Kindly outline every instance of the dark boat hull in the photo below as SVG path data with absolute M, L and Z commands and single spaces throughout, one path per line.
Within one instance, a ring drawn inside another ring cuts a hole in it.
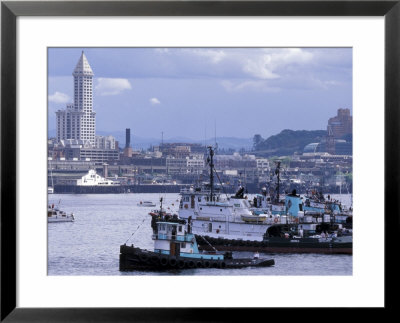
M 280 237 L 266 239 L 262 241 L 254 241 L 234 240 L 217 238 L 205 237 L 208 242 L 215 248 L 221 251 L 255 251 L 269 253 L 311 253 L 334 254 L 352 254 L 352 242 L 330 241 L 319 241 L 315 239 L 309 238 L 292 239 L 288 238 L 278 238 Z M 211 250 L 210 245 L 205 242 L 202 238 L 196 236 L 198 243 L 199 250 Z
M 120 245 L 119 271 L 142 270 L 147 270 L 160 271 L 178 269 L 210 268 L 218 268 L 223 269 L 251 267 L 265 267 L 274 265 L 274 259 L 237 259 L 211 260 L 205 259 L 174 256 L 169 256 L 145 250 L 131 246 Z

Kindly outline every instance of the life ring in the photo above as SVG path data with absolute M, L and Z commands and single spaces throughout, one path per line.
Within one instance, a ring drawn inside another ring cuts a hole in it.
M 275 217 L 274 222 L 274 223 L 278 223 L 278 218 Z
M 175 267 L 177 263 L 176 259 L 174 258 L 170 258 L 169 261 L 169 265 L 173 267 Z
M 216 233 L 218 234 L 220 232 L 219 229 L 216 229 Z
M 158 264 L 159 260 L 160 259 L 156 256 L 152 256 L 150 259 L 150 262 L 153 264 Z
M 294 221 L 296 223 L 300 222 L 299 221 L 298 218 L 295 218 Z
M 185 267 L 185 262 L 183 260 L 179 260 L 177 263 L 178 268 L 182 268 L 181 269 Z
M 139 259 L 143 262 L 146 262 L 148 260 L 148 256 L 147 255 L 142 253 L 142 254 L 139 255 Z
M 162 266 L 166 266 L 168 263 L 168 259 L 165 257 L 161 257 L 160 262 L 160 263 Z

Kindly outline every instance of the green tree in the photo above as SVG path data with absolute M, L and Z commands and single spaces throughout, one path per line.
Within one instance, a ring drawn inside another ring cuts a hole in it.
M 257 150 L 257 147 L 263 140 L 262 136 L 259 134 L 255 134 L 253 138 L 253 149 L 256 150 Z

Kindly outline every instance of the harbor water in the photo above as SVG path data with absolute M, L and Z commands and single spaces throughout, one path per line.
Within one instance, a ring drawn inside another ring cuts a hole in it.
M 119 272 L 119 247 L 124 243 L 149 250 L 153 250 L 152 230 L 150 224 L 152 218 L 148 214 L 152 209 L 160 208 L 159 199 L 163 197 L 163 207 L 172 212 L 177 211 L 179 206 L 179 194 L 172 193 L 166 194 L 141 194 L 128 193 L 124 194 L 49 194 L 48 199 L 49 205 L 53 204 L 62 210 L 74 214 L 75 222 L 53 223 L 48 223 L 48 275 L 139 275 L 278 275 L 283 276 L 316 275 L 352 275 L 352 255 L 298 254 L 268 254 L 260 253 L 260 257 L 271 258 L 275 259 L 275 266 L 262 268 L 228 269 L 187 269 L 178 271 L 158 272 Z M 349 206 L 351 202 L 351 195 L 332 195 L 332 198 L 341 200 L 343 204 Z M 143 207 L 136 205 L 142 201 L 151 201 L 156 203 L 156 207 Z M 234 252 L 233 257 L 253 257 L 251 252 Z

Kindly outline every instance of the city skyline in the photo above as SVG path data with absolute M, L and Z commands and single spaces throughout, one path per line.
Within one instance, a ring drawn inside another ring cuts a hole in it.
M 115 132 L 130 128 L 134 136 L 159 138 L 162 131 L 165 138 L 182 137 L 199 140 L 216 136 L 250 138 L 256 133 L 266 138 L 284 129 L 303 130 L 313 130 L 326 129 L 327 120 L 334 115 L 339 108 L 349 108 L 352 112 L 352 48 L 48 48 L 48 128 L 50 133 L 55 127 L 55 112 L 73 101 L 73 81 L 72 72 L 83 50 L 93 70 L 93 109 L 96 113 L 96 130 L 100 132 Z

